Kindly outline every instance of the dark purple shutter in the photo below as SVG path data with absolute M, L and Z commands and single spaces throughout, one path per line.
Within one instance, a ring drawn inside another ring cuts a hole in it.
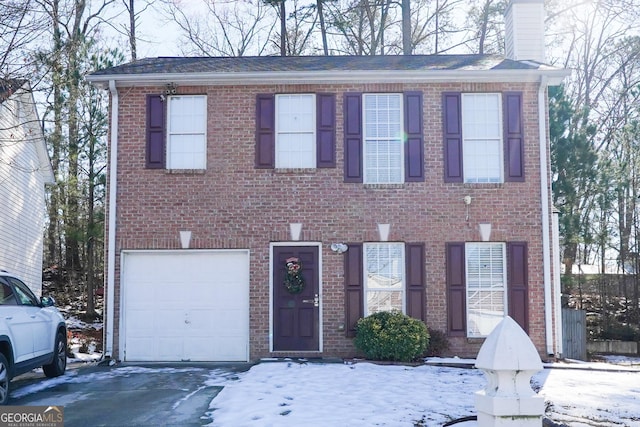
M 525 179 L 524 162 L 524 138 L 522 114 L 522 92 L 507 92 L 503 94 L 504 128 L 505 154 L 506 171 L 505 176 L 505 181 L 518 182 L 523 182 Z M 544 120 L 544 117 L 540 119 Z
M 345 93 L 343 105 L 344 125 L 344 182 L 363 182 L 363 164 L 362 160 L 363 146 L 362 123 L 362 104 L 361 93 Z
M 457 92 L 444 92 L 442 101 L 443 121 L 444 157 L 444 162 L 445 182 L 463 182 L 462 131 L 461 104 L 461 93 Z
M 275 167 L 275 96 L 272 94 L 258 94 L 256 100 L 256 138 L 255 167 L 266 169 Z
M 161 169 L 165 167 L 165 106 L 162 95 L 147 95 L 146 101 L 147 105 L 146 138 L 146 167 L 152 169 Z
M 335 115 L 336 117 L 335 107 L 336 103 L 335 98 L 335 94 L 316 94 L 316 100 L 317 106 L 316 110 L 317 120 L 317 139 L 316 143 L 317 155 L 317 168 L 332 168 L 336 166 L 335 147 Z
M 424 181 L 424 158 L 423 125 L 423 111 L 422 92 L 405 92 L 404 95 L 405 130 L 407 138 L 405 146 L 405 182 L 419 182 Z
M 528 333 L 528 260 L 527 242 L 509 242 L 507 245 L 507 277 L 508 283 L 507 287 L 508 295 L 509 316 L 512 318 Z
M 425 245 L 422 243 L 407 243 L 405 248 L 406 270 L 406 314 L 414 318 L 424 321 L 426 320 L 425 305 Z
M 447 297 L 448 333 L 451 336 L 466 336 L 466 293 L 465 270 L 465 244 L 462 242 L 453 242 L 451 243 L 446 243 L 446 275 Z
M 363 248 L 362 244 L 348 244 L 348 249 L 344 254 L 344 269 L 345 291 L 345 319 L 346 323 L 345 328 L 347 338 L 355 336 L 357 321 L 364 316 L 363 285 Z

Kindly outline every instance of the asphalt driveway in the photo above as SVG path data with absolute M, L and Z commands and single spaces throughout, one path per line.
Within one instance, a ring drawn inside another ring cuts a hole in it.
M 64 406 L 64 427 L 109 426 L 199 426 L 211 423 L 209 404 L 225 385 L 236 378 L 237 374 L 250 368 L 251 364 L 153 364 L 143 365 L 118 364 L 111 366 L 70 366 L 64 376 L 48 380 L 43 373 L 35 371 L 12 380 L 9 405 Z

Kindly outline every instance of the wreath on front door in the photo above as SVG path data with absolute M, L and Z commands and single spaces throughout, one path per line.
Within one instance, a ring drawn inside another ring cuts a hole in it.
M 284 280 L 284 285 L 288 292 L 292 294 L 296 294 L 300 293 L 303 289 L 305 285 L 304 279 L 302 275 L 302 267 L 299 259 L 295 257 L 290 258 L 286 259 L 286 272 Z

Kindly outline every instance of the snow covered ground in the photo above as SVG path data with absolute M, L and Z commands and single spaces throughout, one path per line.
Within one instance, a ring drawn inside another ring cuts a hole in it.
M 261 363 L 238 375 L 239 379 L 224 383 L 225 387 L 211 403 L 213 426 L 223 427 L 250 426 L 409 426 L 439 426 L 454 419 L 476 414 L 473 401 L 473 392 L 483 389 L 486 383 L 483 373 L 479 370 L 434 366 L 417 366 L 377 365 L 372 363 L 334 364 L 300 363 L 291 362 Z M 623 358 L 624 366 L 607 363 L 555 364 L 553 368 L 543 370 L 534 376 L 533 385 L 545 399 L 548 418 L 572 426 L 640 426 L 640 359 Z M 467 427 L 476 423 L 463 423 Z
M 245 372 L 234 372 L 224 369 L 188 368 L 125 366 L 115 365 L 107 370 L 84 375 L 77 369 L 71 369 L 65 376 L 36 382 L 11 393 L 15 399 L 65 383 L 90 382 L 99 388 L 101 381 L 116 377 L 182 372 L 186 369 L 206 370 L 202 384 L 188 398 L 205 387 L 222 386 L 222 391 L 210 402 L 209 411 L 201 420 L 215 427 L 320 426 L 324 427 L 363 426 L 413 427 L 440 426 L 449 421 L 476 414 L 473 401 L 474 392 L 485 388 L 486 382 L 481 370 L 428 365 L 416 366 L 380 365 L 367 362 L 349 363 L 322 363 L 293 360 L 263 361 Z M 550 365 L 533 377 L 533 386 L 545 400 L 548 418 L 571 426 L 626 427 L 640 426 L 640 358 L 610 357 L 603 363 L 558 363 Z M 428 363 L 466 362 L 472 364 L 472 360 L 429 359 Z M 465 422 L 454 427 L 476 426 L 476 422 Z M 184 397 L 176 396 L 176 404 L 183 404 Z

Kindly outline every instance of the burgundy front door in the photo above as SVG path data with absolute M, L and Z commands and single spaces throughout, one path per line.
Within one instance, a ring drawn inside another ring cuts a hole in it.
M 275 246 L 273 250 L 273 307 L 274 351 L 319 351 L 319 248 L 312 246 Z M 290 258 L 301 265 L 300 269 L 304 284 L 300 292 L 296 293 L 295 286 L 288 289 L 285 283 L 287 272 L 287 262 Z

